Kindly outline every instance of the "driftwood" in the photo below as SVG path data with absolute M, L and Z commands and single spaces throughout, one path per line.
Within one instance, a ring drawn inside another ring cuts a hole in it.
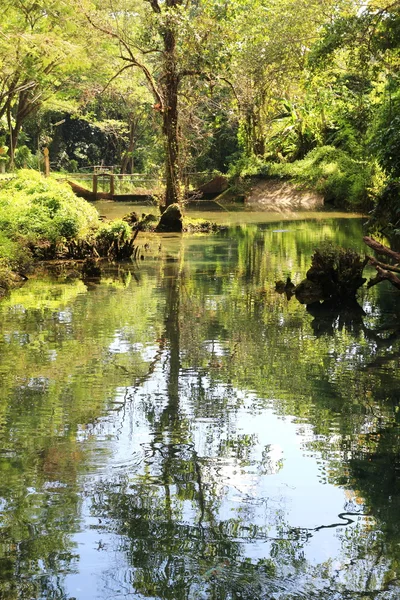
M 400 278 L 394 274 L 396 273 L 400 273 L 400 268 L 398 264 L 392 265 L 381 262 L 372 257 L 367 256 L 369 263 L 376 268 L 377 274 L 375 278 L 370 279 L 367 286 L 369 288 L 385 280 L 389 281 L 393 286 L 400 290 Z M 373 238 L 366 236 L 363 239 L 366 244 L 376 252 L 382 255 L 387 256 L 396 261 L 396 263 L 400 263 L 400 253 L 394 251 L 373 239 Z

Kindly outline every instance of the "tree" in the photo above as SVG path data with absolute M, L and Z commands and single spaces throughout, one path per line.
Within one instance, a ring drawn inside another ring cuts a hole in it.
M 181 0 L 167 0 L 163 2 L 156 0 L 132 0 L 134 1 L 110 3 L 104 8 L 86 12 L 88 19 L 96 29 L 110 36 L 115 42 L 122 64 L 115 77 L 130 67 L 139 69 L 155 101 L 153 108 L 161 117 L 162 131 L 165 142 L 165 167 L 166 187 L 165 202 L 166 206 L 180 201 L 182 197 L 180 178 L 180 154 L 179 94 L 185 78 L 196 77 L 210 82 L 218 78 L 219 68 L 226 58 L 227 50 L 224 45 L 224 19 L 228 17 L 228 9 L 211 0 L 204 0 L 200 2 L 185 2 Z
M 9 152 L 12 163 L 23 124 L 29 116 L 33 115 L 43 103 L 60 89 L 65 89 L 71 80 L 77 81 L 77 76 L 86 65 L 84 45 L 79 42 L 83 34 L 77 35 L 76 18 L 71 18 L 74 14 L 74 6 L 58 0 L 42 1 L 32 3 L 25 0 L 11 1 L 2 2 L 1 13 L 2 30 L 0 38 L 0 62 L 1 66 L 0 87 L 0 120 L 4 117 L 6 121 L 6 133 L 9 138 Z
M 235 27 L 236 45 L 232 66 L 233 81 L 239 102 L 241 122 L 241 140 L 243 149 L 246 154 L 264 156 L 268 139 L 276 133 L 275 122 L 276 117 L 286 114 L 295 118 L 291 125 L 298 138 L 298 157 L 311 148 L 301 138 L 305 120 L 299 115 L 310 110 L 303 111 L 299 107 L 307 93 L 307 58 L 310 50 L 320 37 L 323 25 L 328 21 L 333 21 L 341 14 L 352 9 L 357 3 L 352 0 L 301 1 L 283 0 L 276 2 L 258 0 L 254 2 L 242 2 L 237 12 Z M 296 107 L 296 111 L 286 109 L 284 104 Z

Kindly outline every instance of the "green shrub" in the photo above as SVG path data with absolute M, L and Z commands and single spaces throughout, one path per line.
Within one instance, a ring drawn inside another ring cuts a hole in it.
M 2 261 L 2 265 L 7 267 L 8 269 L 24 273 L 28 272 L 32 265 L 33 260 L 30 250 L 20 241 L 16 241 L 9 238 L 2 232 L 0 232 L 0 261 Z
M 371 208 L 372 202 L 370 191 L 373 187 L 376 170 L 376 165 L 370 162 L 354 160 L 345 152 L 332 146 L 322 146 L 311 151 L 304 159 L 291 163 L 278 164 L 274 163 L 269 164 L 267 171 L 269 176 L 274 177 L 289 178 L 301 185 L 315 190 L 323 194 L 326 201 L 338 207 L 367 210 Z
M 15 284 L 16 279 L 15 272 L 24 275 L 30 271 L 33 261 L 32 254 L 24 245 L 7 237 L 5 234 L 0 232 L 0 297 L 4 295 L 13 284 Z
M 117 239 L 124 241 L 130 238 L 132 234 L 132 230 L 128 223 L 122 220 L 117 220 L 107 223 L 102 223 L 95 236 L 97 241 L 101 243 L 109 244 L 113 241 Z
M 84 236 L 90 229 L 98 227 L 99 223 L 98 214 L 95 208 L 82 199 L 76 197 L 67 184 L 63 184 L 51 179 L 45 179 L 38 172 L 27 170 L 20 170 L 14 179 L 6 181 L 0 185 L 0 232 L 5 232 L 10 238 L 17 235 L 31 241 L 44 240 L 55 243 L 63 239 Z
M 25 168 L 34 169 L 37 165 L 38 161 L 37 156 L 33 155 L 30 149 L 25 145 L 21 145 L 15 150 L 15 154 L 14 158 L 15 166 L 19 169 L 27 169 Z
M 11 270 L 6 261 L 5 261 L 0 258 L 0 298 L 9 290 L 12 276 Z
M 239 160 L 234 163 L 230 165 L 228 173 L 229 177 L 242 177 L 242 178 L 267 174 L 269 165 L 265 163 L 262 159 L 254 155 L 249 156 L 242 156 Z

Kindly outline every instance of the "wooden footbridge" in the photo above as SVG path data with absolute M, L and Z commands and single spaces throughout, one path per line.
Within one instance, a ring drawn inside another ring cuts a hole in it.
M 162 178 L 140 174 L 117 174 L 112 169 L 100 168 L 95 168 L 93 173 L 79 173 L 66 175 L 60 179 L 67 181 L 76 195 L 92 201 L 103 199 L 143 203 L 156 203 L 163 193 L 165 182 Z M 216 176 L 208 172 L 188 173 L 183 178 L 184 196 L 197 202 L 213 200 L 228 188 L 228 182 L 224 176 Z

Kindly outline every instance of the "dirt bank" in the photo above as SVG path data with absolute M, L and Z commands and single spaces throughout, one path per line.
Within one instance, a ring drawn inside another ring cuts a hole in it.
M 265 180 L 255 181 L 246 195 L 245 205 L 252 208 L 257 208 L 261 210 L 277 212 L 285 212 L 307 210 L 316 210 L 323 207 L 324 203 L 323 196 L 315 192 L 299 189 L 293 184 L 287 181 Z

